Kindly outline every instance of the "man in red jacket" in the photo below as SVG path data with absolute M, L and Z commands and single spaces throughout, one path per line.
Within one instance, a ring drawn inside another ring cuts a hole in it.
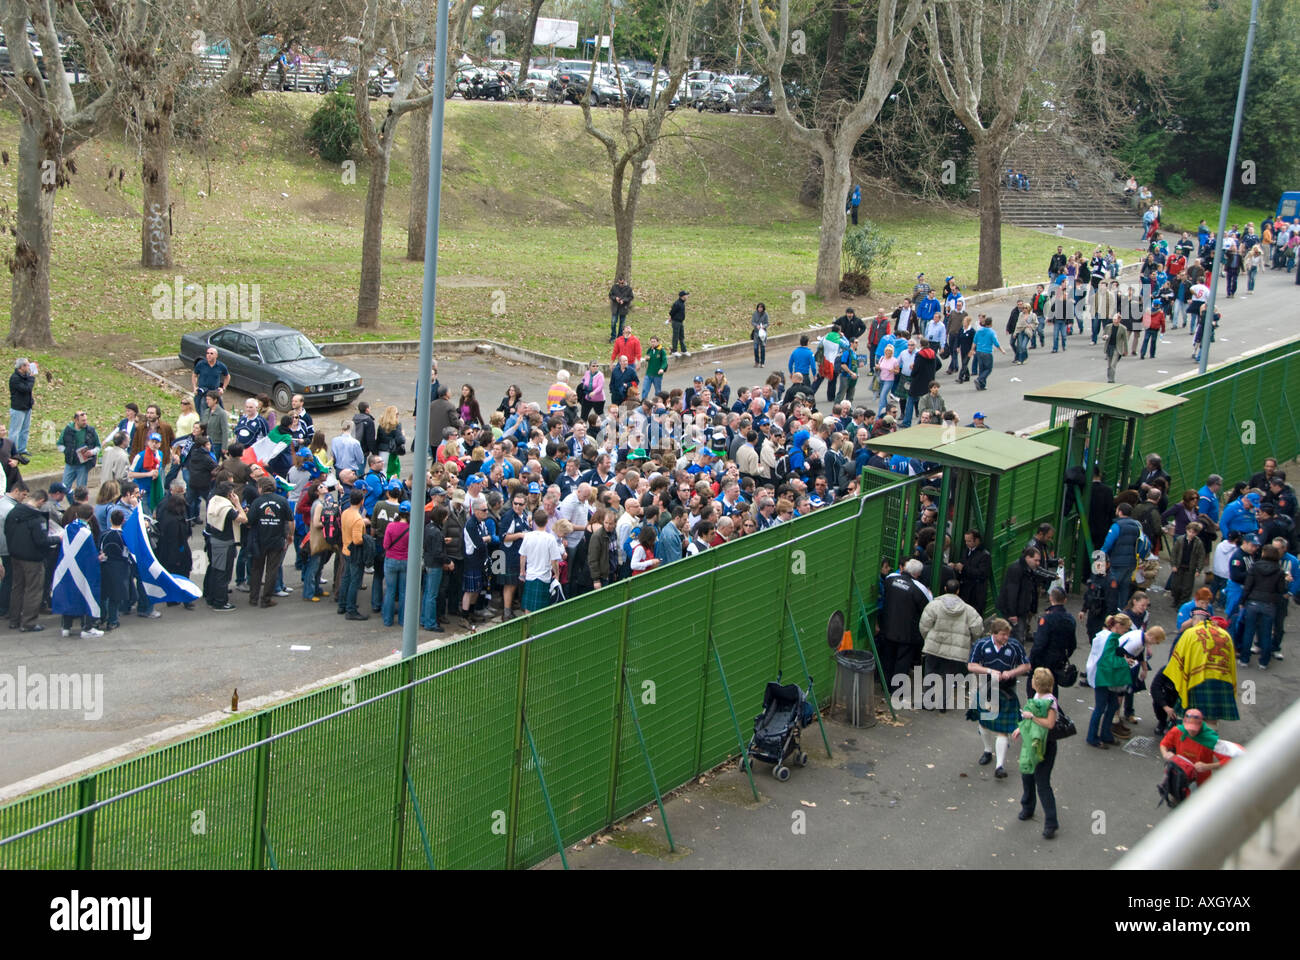
M 635 368 L 640 362 L 642 358 L 642 349 L 640 341 L 634 334 L 629 323 L 625 325 L 623 334 L 614 341 L 611 359 L 611 364 L 617 364 L 620 356 L 626 356 L 630 365 Z

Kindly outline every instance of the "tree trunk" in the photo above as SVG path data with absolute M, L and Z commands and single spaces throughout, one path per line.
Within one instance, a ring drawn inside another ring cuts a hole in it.
M 430 159 L 431 106 L 414 112 L 412 119 L 411 140 L 411 184 L 406 259 L 422 263 L 425 255 L 428 182 Z
M 980 231 L 977 289 L 986 290 L 1001 288 L 1003 279 L 1001 249 L 1001 215 L 999 170 L 1002 152 L 999 144 L 988 142 L 976 146 L 977 166 L 980 189 L 979 207 Z
M 58 156 L 43 147 L 43 142 L 55 142 L 53 137 L 43 137 L 31 122 L 24 122 L 21 128 L 19 150 L 17 236 L 13 258 L 11 298 L 11 328 L 6 343 L 19 347 L 48 347 L 53 345 L 50 311 L 50 248 Z
M 850 179 L 850 148 L 843 151 L 835 150 L 829 162 L 823 162 L 823 185 L 821 203 L 821 229 L 816 276 L 815 293 L 825 301 L 838 297 L 841 278 L 842 245 L 846 226 L 846 213 L 845 208 Z
M 172 134 L 172 125 L 169 111 L 165 108 L 140 112 L 142 127 L 142 161 L 141 168 L 143 199 L 141 243 L 141 263 L 145 268 L 170 269 L 173 265 L 173 253 L 170 229 L 169 158 Z
M 632 279 L 633 234 L 641 184 L 641 161 L 633 158 L 621 169 L 615 168 L 612 180 L 612 197 L 617 246 L 616 279 L 620 277 L 630 284 Z M 623 181 L 630 176 L 626 200 L 622 196 Z
M 361 273 L 358 297 L 357 326 L 365 328 L 377 328 L 379 324 L 378 317 L 381 271 L 383 210 L 388 178 L 391 150 L 391 138 L 370 158 L 372 167 L 367 190 L 363 236 Z
M 517 89 L 522 91 L 524 82 L 526 80 L 531 60 L 531 56 L 537 21 L 544 0 L 532 0 L 525 35 L 520 52 L 520 70 L 517 80 Z

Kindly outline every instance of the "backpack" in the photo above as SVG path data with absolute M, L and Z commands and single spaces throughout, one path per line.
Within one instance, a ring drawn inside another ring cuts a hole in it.
M 325 504 L 322 509 L 321 520 L 323 539 L 333 547 L 342 547 L 341 520 L 341 514 L 338 504 L 334 502 Z
M 1166 762 L 1164 775 L 1157 787 L 1157 791 L 1160 796 L 1157 806 L 1162 803 L 1167 804 L 1170 808 L 1174 808 L 1190 794 L 1190 781 L 1184 764 L 1188 762 L 1179 756 Z

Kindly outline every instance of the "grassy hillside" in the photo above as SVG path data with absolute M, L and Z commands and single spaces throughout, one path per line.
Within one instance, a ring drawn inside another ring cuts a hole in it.
M 395 150 L 386 207 L 380 331 L 358 331 L 354 326 L 362 215 L 369 165 L 358 162 L 355 183 L 345 184 L 341 169 L 316 158 L 303 138 L 308 118 L 321 100 L 308 94 L 264 94 L 234 106 L 213 128 L 208 157 L 181 145 L 172 168 L 175 273 L 189 282 L 260 284 L 262 318 L 294 325 L 320 340 L 412 338 L 418 331 L 423 266 L 404 260 L 410 176 L 404 123 Z M 502 336 L 545 351 L 599 353 L 607 335 L 606 295 L 615 258 L 605 152 L 583 129 L 579 108 L 498 104 L 448 103 L 438 317 L 439 337 Z M 818 240 L 817 214 L 797 201 L 807 157 L 784 142 L 772 118 L 706 115 L 679 110 L 654 156 L 658 183 L 645 186 L 634 251 L 635 322 L 658 326 L 679 287 L 693 291 L 687 329 L 693 345 L 744 340 L 754 302 L 767 302 L 777 332 L 803 327 L 830 311 L 809 296 L 805 315 L 791 309 L 813 278 Z M 78 175 L 56 200 L 52 279 L 53 322 L 58 348 L 35 356 L 53 380 L 38 387 L 34 468 L 61 462 L 45 440 L 83 405 L 98 425 L 117 420 L 122 402 L 156 400 L 158 392 L 127 372 L 127 359 L 175 353 L 182 333 L 204 324 L 152 319 L 153 286 L 173 280 L 139 267 L 139 183 L 136 145 L 119 130 L 77 152 Z M 895 265 L 876 278 L 878 295 L 890 299 L 911 288 L 916 271 L 974 277 L 979 225 L 971 213 L 938 209 L 864 189 L 864 212 L 895 236 Z M 1004 272 L 1014 282 L 1039 278 L 1057 239 L 1010 227 L 1004 230 Z M 13 207 L 18 128 L 13 112 L 0 112 L 0 144 L 12 158 L 0 171 L 0 198 Z M 493 296 L 504 297 L 505 316 L 492 315 Z M 616 123 L 616 111 L 599 111 L 600 123 Z

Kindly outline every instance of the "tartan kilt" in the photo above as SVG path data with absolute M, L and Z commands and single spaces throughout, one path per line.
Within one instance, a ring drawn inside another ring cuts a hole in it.
M 510 554 L 505 554 L 505 570 L 504 574 L 493 574 L 493 582 L 500 586 L 513 585 L 517 585 L 520 579 L 520 563 L 517 556 L 512 560 Z
M 550 587 L 550 582 L 537 579 L 530 579 L 525 581 L 521 602 L 523 609 L 530 612 L 543 609 L 549 605 L 551 600 Z
M 1231 684 L 1222 680 L 1205 680 L 1189 692 L 1190 703 L 1187 708 L 1198 708 L 1207 720 L 1220 720 L 1237 721 L 1239 717 L 1234 690 Z
M 991 719 L 986 719 L 981 715 L 979 724 L 990 731 L 1000 734 L 1008 734 L 1017 729 L 1020 721 L 1021 705 L 1013 683 L 999 688 L 998 711 L 997 716 Z M 984 703 L 980 703 L 981 712 L 983 712 Z
M 462 591 L 469 593 L 478 593 L 483 591 L 485 579 L 481 562 L 467 561 L 462 574 Z

